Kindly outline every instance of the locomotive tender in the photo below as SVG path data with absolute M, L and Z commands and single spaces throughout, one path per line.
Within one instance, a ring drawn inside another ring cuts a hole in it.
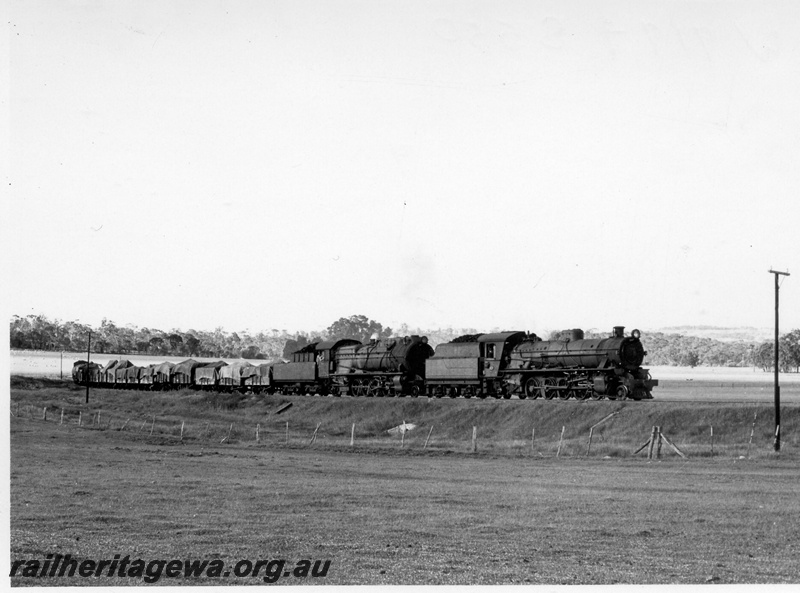
M 221 391 L 248 391 L 272 393 L 371 396 L 485 397 L 531 399 L 652 399 L 651 390 L 658 384 L 641 365 L 645 355 L 638 329 L 625 337 L 623 326 L 616 326 L 610 338 L 585 339 L 582 330 L 572 330 L 571 339 L 544 341 L 534 334 L 519 331 L 462 336 L 433 350 L 425 337 L 415 335 L 398 338 L 372 339 L 364 344 L 350 338 L 313 343 L 292 354 L 292 361 L 254 365 L 243 361 L 228 365 L 224 362 L 200 363 L 191 359 L 175 365 L 168 363 L 137 368 L 128 361 L 112 361 L 105 367 L 80 361 L 73 366 L 73 380 L 77 383 L 108 387 L 149 389 L 194 388 Z

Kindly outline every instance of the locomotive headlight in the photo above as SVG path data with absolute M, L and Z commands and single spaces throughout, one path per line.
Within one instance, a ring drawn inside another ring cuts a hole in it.
M 631 333 L 632 337 L 636 339 L 639 339 L 641 335 L 641 334 L 640 330 L 636 329 L 634 329 Z

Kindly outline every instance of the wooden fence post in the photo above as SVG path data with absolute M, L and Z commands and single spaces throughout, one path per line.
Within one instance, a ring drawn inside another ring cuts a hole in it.
M 319 422 L 316 427 L 311 439 L 309 445 L 313 445 L 315 443 L 318 431 L 321 425 L 321 422 Z
M 145 419 L 142 424 L 139 431 L 140 433 L 143 430 L 146 425 L 146 419 Z
M 648 453 L 648 460 L 651 460 L 653 456 L 653 451 L 655 443 L 657 431 L 657 426 L 652 426 L 651 433 L 649 442 Z
M 260 428 L 260 424 L 258 423 L 257 422 L 256 431 L 256 442 L 259 443 L 260 443 L 260 436 L 259 432 Z
M 64 414 L 64 410 L 62 407 L 61 412 L 59 425 L 63 425 Z
M 746 456 L 749 460 L 750 456 L 750 450 L 753 438 L 756 421 L 757 416 L 757 412 L 755 412 L 754 417 L 754 418 L 751 429 L 750 437 L 747 450 L 747 454 Z
M 435 425 L 432 425 L 427 436 L 424 444 L 423 449 L 426 449 L 428 445 L 434 426 Z
M 42 418 L 45 422 L 47 419 L 47 406 L 43 407 L 43 414 Z
M 586 456 L 589 457 L 591 445 L 592 441 L 593 433 L 594 428 L 605 422 L 620 412 L 615 411 L 605 417 L 590 427 L 589 439 Z
M 82 427 L 82 411 L 79 411 L 79 424 L 78 422 L 79 427 Z
M 558 458 L 559 457 L 562 446 L 564 433 L 565 431 L 565 426 L 562 426 L 561 436 L 560 437 L 556 457 Z
M 710 425 L 710 453 L 713 458 L 714 451 L 713 453 L 714 438 L 713 425 Z
M 534 448 L 535 432 L 535 428 L 536 427 L 532 428 L 531 439 L 531 454 L 535 453 L 534 452 Z
M 686 455 L 679 450 L 663 433 L 660 433 L 660 437 L 682 458 L 686 458 Z
M 120 429 L 120 431 L 124 431 L 125 427 L 126 428 L 130 421 L 130 418 L 129 418 Z
M 660 459 L 662 443 L 662 437 L 661 428 L 659 425 L 657 428 L 657 434 L 656 455 L 656 459 Z
M 153 434 L 155 419 L 156 418 L 154 414 L 151 426 L 151 429 L 149 434 L 151 435 Z
M 180 441 L 183 441 L 184 431 L 185 421 L 182 421 L 180 432 Z
M 287 421 L 286 420 L 285 431 L 285 444 L 288 445 L 289 426 L 289 422 Z
M 633 455 L 635 455 L 637 454 L 650 445 L 651 439 L 648 439 L 648 440 L 635 451 L 634 451 Z
M 405 448 L 404 447 L 405 433 L 406 432 L 405 427 L 405 421 L 404 419 L 403 424 L 401 431 L 401 449 Z
M 353 423 L 351 429 L 351 433 L 350 446 L 353 447 L 354 445 L 354 437 L 355 427 L 355 423 Z

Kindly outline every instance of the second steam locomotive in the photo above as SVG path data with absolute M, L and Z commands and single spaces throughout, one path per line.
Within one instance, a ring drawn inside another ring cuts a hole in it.
M 623 326 L 616 326 L 609 338 L 585 339 L 582 330 L 573 330 L 570 339 L 544 341 L 534 334 L 520 331 L 469 335 L 438 345 L 434 353 L 425 337 L 415 336 L 370 340 L 364 344 L 350 338 L 313 343 L 292 354 L 292 360 L 255 366 L 243 361 L 228 365 L 224 362 L 202 363 L 190 360 L 174 365 L 167 363 L 138 368 L 127 361 L 113 361 L 104 367 L 80 361 L 74 364 L 73 377 L 77 383 L 111 387 L 161 389 L 190 387 L 223 391 L 244 390 L 272 393 L 371 396 L 485 397 L 531 399 L 652 399 L 652 389 L 659 384 L 642 365 L 645 354 L 638 329 L 626 337 Z

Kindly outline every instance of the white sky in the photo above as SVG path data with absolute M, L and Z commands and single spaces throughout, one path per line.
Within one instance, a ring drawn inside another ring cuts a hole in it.
M 36 314 L 97 325 L 102 319 L 164 329 L 323 329 L 339 317 L 362 313 L 387 325 L 521 329 L 541 332 L 551 329 L 708 325 L 770 327 L 773 322 L 773 267 L 794 273 L 781 286 L 781 329 L 800 328 L 800 216 L 800 3 L 790 2 L 338 1 L 11 1 L 7 22 L 11 85 L 3 103 L 10 120 L 7 235 L 9 315 Z

